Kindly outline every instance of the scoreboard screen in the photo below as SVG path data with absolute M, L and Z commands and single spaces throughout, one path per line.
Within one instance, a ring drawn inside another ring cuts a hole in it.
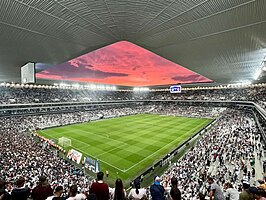
M 181 85 L 172 85 L 174 86 L 170 86 L 170 93 L 181 93 Z
M 21 83 L 24 84 L 31 83 L 35 83 L 35 63 L 29 63 L 25 64 L 25 65 L 21 67 Z

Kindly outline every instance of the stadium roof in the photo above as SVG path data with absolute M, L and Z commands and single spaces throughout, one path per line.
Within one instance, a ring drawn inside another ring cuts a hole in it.
M 144 48 L 219 83 L 223 84 L 247 81 L 253 81 L 266 55 L 266 0 L 260 0 L 133 0 L 40 0 L 0 0 L 0 81 L 20 81 L 20 67 L 28 61 L 55 64 L 60 63 L 119 41 L 128 41 Z M 265 82 L 265 76 L 258 81 Z

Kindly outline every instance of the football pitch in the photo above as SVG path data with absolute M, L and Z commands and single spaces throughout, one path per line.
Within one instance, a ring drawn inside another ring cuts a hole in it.
M 101 171 L 108 170 L 110 175 L 113 179 L 119 177 L 125 180 L 131 180 L 153 165 L 172 150 L 179 146 L 183 142 L 198 131 L 210 123 L 213 119 L 179 117 L 173 116 L 166 116 L 151 114 L 140 114 L 129 116 L 107 119 L 91 122 L 46 129 L 39 132 L 39 134 L 47 138 L 53 139 L 57 142 L 59 137 L 66 137 L 72 140 L 72 148 L 80 152 L 85 156 L 89 156 L 100 161 Z

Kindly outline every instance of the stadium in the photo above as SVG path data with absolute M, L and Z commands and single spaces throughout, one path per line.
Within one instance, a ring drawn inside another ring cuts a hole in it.
M 199 200 L 206 199 L 214 200 L 257 199 L 262 200 L 266 198 L 266 16 L 266 0 L 236 0 L 232 1 L 202 0 L 144 0 L 138 1 L 116 0 L 93 1 L 89 0 L 0 0 L 0 126 L 0 200 L 51 200 L 55 199 L 74 200 L 96 199 L 100 200 L 145 199 L 161 200 L 170 199 Z

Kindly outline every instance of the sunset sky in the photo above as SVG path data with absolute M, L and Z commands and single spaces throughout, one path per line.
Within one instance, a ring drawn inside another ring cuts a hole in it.
M 37 68 L 40 67 L 46 70 L 37 73 L 36 77 L 43 79 L 66 80 L 81 82 L 87 82 L 109 84 L 129 86 L 144 86 L 165 85 L 181 83 L 209 82 L 212 81 L 183 67 L 159 56 L 134 44 L 125 41 L 121 41 L 94 51 L 76 58 L 64 63 L 53 66 L 40 64 L 36 64 Z

